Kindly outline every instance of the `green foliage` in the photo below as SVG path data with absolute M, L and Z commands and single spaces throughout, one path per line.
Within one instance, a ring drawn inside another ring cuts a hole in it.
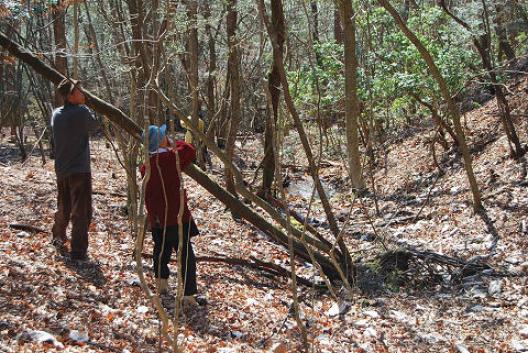
M 517 53 L 520 55 L 526 55 L 527 52 L 528 54 L 528 33 L 526 32 L 520 32 L 516 37 L 516 42 L 520 44 L 518 45 L 517 49 Z
M 412 92 L 427 101 L 439 96 L 439 90 L 436 83 L 431 76 L 426 64 L 413 44 L 408 41 L 404 34 L 397 29 L 389 15 L 380 11 L 372 11 L 368 18 L 358 22 L 362 31 L 366 31 L 368 25 L 378 28 L 371 39 L 374 50 L 363 57 L 363 66 L 367 68 L 368 76 L 364 78 L 365 83 L 361 86 L 361 90 L 367 90 L 361 95 L 373 98 L 369 101 L 375 111 L 386 107 L 389 100 L 390 106 L 396 113 L 404 111 L 414 104 L 414 100 L 409 97 L 408 93 Z M 427 9 L 422 9 L 419 14 L 410 16 L 407 24 L 429 51 L 452 92 L 459 91 L 473 74 L 466 68 L 477 61 L 477 56 L 468 45 L 470 41 L 469 34 L 461 33 L 460 29 L 439 8 L 434 7 Z
M 404 112 L 414 108 L 416 101 L 409 96 L 410 91 L 426 101 L 437 100 L 441 97 L 436 82 L 431 76 L 426 64 L 415 47 L 396 26 L 391 16 L 380 8 L 375 8 L 356 17 L 357 56 L 359 61 L 358 76 L 358 97 L 372 107 L 374 112 L 383 110 L 389 107 L 396 115 L 403 116 Z M 438 7 L 422 8 L 418 13 L 411 13 L 407 25 L 417 36 L 431 54 L 445 79 L 451 92 L 456 92 L 462 89 L 467 81 L 475 74 L 467 69 L 473 65 L 478 66 L 478 57 L 471 47 L 471 35 L 456 24 Z M 298 69 L 290 71 L 288 75 L 292 83 L 292 92 L 297 104 L 310 110 L 314 108 L 318 101 L 319 95 L 317 84 L 319 84 L 321 96 L 320 101 L 322 107 L 331 107 L 335 110 L 340 109 L 335 105 L 344 98 L 343 46 L 331 41 L 314 45 L 315 56 L 318 62 L 311 65 L 308 61 L 302 62 Z
M 288 77 L 290 81 L 294 83 L 292 93 L 296 100 L 296 104 L 311 106 L 315 106 L 321 93 L 321 106 L 328 106 L 334 104 L 344 96 L 344 89 L 343 64 L 340 59 L 343 55 L 343 46 L 333 42 L 327 42 L 314 45 L 315 56 L 318 62 L 311 64 L 308 62 L 302 64 L 299 69 L 288 72 Z M 319 93 L 317 88 L 319 84 Z

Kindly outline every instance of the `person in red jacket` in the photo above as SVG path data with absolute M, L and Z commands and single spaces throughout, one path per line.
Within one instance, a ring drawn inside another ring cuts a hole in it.
M 154 242 L 153 256 L 154 266 L 154 272 L 158 293 L 166 294 L 168 290 L 168 280 L 170 273 L 168 265 L 173 249 L 177 252 L 179 240 L 178 231 L 178 215 L 180 211 L 180 179 L 178 175 L 177 165 L 178 161 L 182 172 L 196 158 L 196 151 L 193 145 L 182 141 L 171 143 L 166 134 L 166 125 L 160 126 L 150 125 L 148 131 L 148 146 L 150 157 L 150 176 L 147 183 L 145 193 L 145 202 L 147 210 L 147 216 Z M 184 282 L 184 302 L 196 303 L 197 286 L 196 279 L 196 259 L 190 237 L 200 234 L 187 205 L 187 196 L 184 189 L 182 218 L 183 228 L 182 275 Z M 144 163 L 140 168 L 141 173 L 144 177 L 147 168 Z

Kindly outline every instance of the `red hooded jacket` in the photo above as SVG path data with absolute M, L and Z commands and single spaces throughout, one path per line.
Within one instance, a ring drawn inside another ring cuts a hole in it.
M 180 200 L 179 196 L 180 186 L 176 165 L 176 152 L 178 153 L 181 170 L 185 169 L 196 158 L 196 151 L 193 145 L 180 141 L 175 141 L 175 147 L 158 153 L 152 154 L 150 158 L 151 174 L 145 190 L 145 202 L 147 210 L 148 218 L 151 228 L 163 228 L 164 226 L 173 226 L 178 224 L 178 214 L 180 206 Z M 186 192 L 184 190 L 184 204 L 183 223 L 188 222 L 191 218 L 191 214 L 188 208 Z M 143 163 L 140 168 L 143 177 L 146 171 L 146 167 Z

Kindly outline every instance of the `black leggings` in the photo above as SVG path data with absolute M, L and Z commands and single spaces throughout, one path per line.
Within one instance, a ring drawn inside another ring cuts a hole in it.
M 154 266 L 154 274 L 156 278 L 168 279 L 170 271 L 168 266 L 173 248 L 177 253 L 179 240 L 178 231 L 178 225 L 174 226 L 166 226 L 165 235 L 162 228 L 153 228 L 152 233 L 154 244 L 153 258 Z M 197 293 L 196 275 L 196 260 L 192 245 L 190 238 L 199 233 L 194 221 L 183 223 L 183 238 L 184 242 L 182 252 L 182 275 L 184 282 L 184 296 L 193 295 Z

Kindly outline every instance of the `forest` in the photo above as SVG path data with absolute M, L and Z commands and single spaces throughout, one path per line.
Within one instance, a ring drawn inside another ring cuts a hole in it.
M 0 352 L 452 352 L 528 352 L 528 2 L 524 0 L 164 0 L 0 0 Z M 191 271 L 196 271 L 197 292 L 188 289 Z M 164 209 L 164 223 L 154 219 L 154 207 Z M 76 163 L 73 174 L 62 175 L 62 166 Z M 161 180 L 161 198 L 154 199 L 155 180 Z M 176 158 L 169 167 L 161 164 L 161 155 Z M 172 256 L 164 260 L 167 243 L 172 250 Z M 165 261 L 172 275 L 162 275 Z

